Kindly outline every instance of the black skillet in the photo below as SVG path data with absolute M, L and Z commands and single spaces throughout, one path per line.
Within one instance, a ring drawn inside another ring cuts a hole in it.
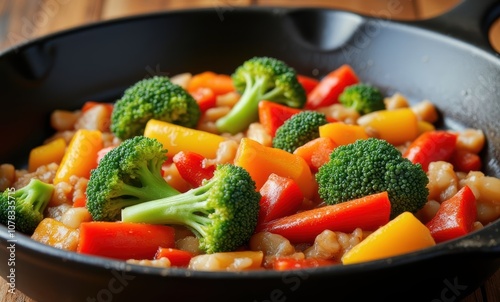
M 413 102 L 429 98 L 444 114 L 441 126 L 455 128 L 470 127 L 484 129 L 488 142 L 482 154 L 487 174 L 500 177 L 500 58 L 488 44 L 486 30 L 500 14 L 499 2 L 491 0 L 467 1 L 450 12 L 434 19 L 416 22 L 396 22 L 399 2 L 390 2 L 382 20 L 347 12 L 327 9 L 255 8 L 246 9 L 229 6 L 162 13 L 117 20 L 67 31 L 36 40 L 9 50 L 0 55 L 0 83 L 2 146 L 0 150 L 0 163 L 25 164 L 29 151 L 52 133 L 48 123 L 50 112 L 55 109 L 77 109 L 87 100 L 114 101 L 127 86 L 140 79 L 157 74 L 173 75 L 187 71 L 193 73 L 210 70 L 229 74 L 243 61 L 253 56 L 272 56 L 284 60 L 303 74 L 320 77 L 343 63 L 351 64 L 362 79 L 382 88 L 386 95 L 400 91 Z M 127 265 L 121 262 L 67 252 L 42 245 L 21 234 L 15 234 L 15 242 L 11 242 L 5 226 L 1 226 L 0 272 L 4 279 L 14 267 L 16 289 L 39 301 L 266 301 L 319 300 L 322 296 L 331 301 L 455 301 L 468 295 L 500 267 L 500 222 L 498 221 L 461 239 L 411 254 L 363 264 L 284 272 L 265 271 L 234 273 L 197 272 L 180 269 L 162 269 Z M 10 251 L 5 248 L 15 245 L 15 266 L 9 266 Z

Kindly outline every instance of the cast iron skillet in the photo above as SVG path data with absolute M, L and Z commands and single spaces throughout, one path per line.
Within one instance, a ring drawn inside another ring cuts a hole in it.
M 445 114 L 441 126 L 454 128 L 471 127 L 484 129 L 488 142 L 483 153 L 486 173 L 500 178 L 500 138 L 498 118 L 500 114 L 500 59 L 487 42 L 485 30 L 500 13 L 500 5 L 495 0 L 465 2 L 452 11 L 435 19 L 409 23 L 393 21 L 397 12 L 388 7 L 383 20 L 342 11 L 321 9 L 257 8 L 244 9 L 233 7 L 170 12 L 117 20 L 55 34 L 6 51 L 0 57 L 0 98 L 3 102 L 0 123 L 3 134 L 0 163 L 24 164 L 29 151 L 52 133 L 47 123 L 52 109 L 76 109 L 88 100 L 113 101 L 132 83 L 156 73 L 172 75 L 187 71 L 195 73 L 207 70 L 230 73 L 244 60 L 257 55 L 273 56 L 286 61 L 301 73 L 320 77 L 343 63 L 351 64 L 363 80 L 381 87 L 385 93 L 401 92 L 413 102 L 428 98 Z M 313 300 L 325 296 L 334 301 L 369 299 L 384 301 L 455 301 L 468 295 L 500 267 L 500 221 L 464 238 L 407 255 L 363 264 L 286 272 L 265 271 L 234 273 L 197 272 L 180 269 L 163 269 L 127 265 L 121 262 L 71 253 L 42 245 L 21 234 L 9 239 L 5 225 L 1 227 L 0 271 L 4 279 L 15 268 L 15 288 L 40 301 L 140 301 L 144 300 L 235 301 L 272 301 Z M 15 267 L 8 264 L 10 253 L 5 247 L 15 245 Z

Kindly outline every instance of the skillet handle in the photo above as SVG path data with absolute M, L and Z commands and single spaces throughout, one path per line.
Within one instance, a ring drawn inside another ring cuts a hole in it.
M 500 0 L 463 0 L 461 3 L 449 11 L 439 16 L 425 20 L 417 21 L 416 25 L 459 39 L 467 43 L 472 44 L 485 50 L 491 53 L 495 53 L 488 39 L 488 31 L 492 24 L 500 15 Z

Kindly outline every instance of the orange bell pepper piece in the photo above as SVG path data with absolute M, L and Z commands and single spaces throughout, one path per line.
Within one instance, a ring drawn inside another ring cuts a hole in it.
M 219 74 L 209 71 L 204 72 L 200 73 L 193 76 L 188 84 L 187 89 L 190 92 L 196 91 L 200 87 L 210 88 L 215 94 L 215 95 L 219 95 L 231 92 L 235 90 L 232 80 L 230 76 L 225 74 Z
M 353 125 L 340 122 L 326 124 L 319 127 L 319 137 L 327 137 L 331 139 L 335 144 L 340 145 L 346 145 L 354 142 L 359 139 L 367 139 L 368 136 L 364 128 L 358 125 Z
M 103 147 L 102 133 L 98 130 L 81 129 L 76 132 L 71 140 L 69 145 L 56 173 L 53 182 L 55 184 L 62 182 L 69 182 L 69 178 L 74 175 L 81 177 L 89 178 L 91 170 L 97 167 L 97 161 L 98 153 Z
M 329 161 L 331 152 L 338 146 L 333 140 L 328 137 L 320 137 L 310 141 L 303 145 L 297 148 L 293 153 L 302 157 L 307 162 L 311 169 L 313 173 L 316 173 L 320 167 L 324 164 Z
M 28 165 L 28 171 L 31 172 L 35 171 L 39 167 L 47 164 L 54 163 L 59 164 L 64 156 L 66 147 L 66 143 L 63 138 L 59 138 L 40 146 L 34 148 L 30 151 Z
M 234 164 L 245 168 L 250 174 L 252 178 L 256 183 L 257 191 L 262 187 L 272 173 L 285 177 L 292 178 L 299 186 L 305 198 L 311 198 L 316 190 L 317 185 L 313 175 L 307 163 L 303 158 L 299 156 L 280 149 L 265 146 L 249 138 L 242 138 L 234 160 Z

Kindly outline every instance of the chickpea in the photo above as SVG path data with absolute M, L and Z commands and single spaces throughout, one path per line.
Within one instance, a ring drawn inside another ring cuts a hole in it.
M 428 190 L 429 188 L 429 193 L 428 200 L 435 200 L 441 202 L 450 198 L 458 192 L 458 178 L 453 169 L 453 165 L 447 162 L 441 161 L 431 162 L 429 165 L 427 175 L 429 179 Z

